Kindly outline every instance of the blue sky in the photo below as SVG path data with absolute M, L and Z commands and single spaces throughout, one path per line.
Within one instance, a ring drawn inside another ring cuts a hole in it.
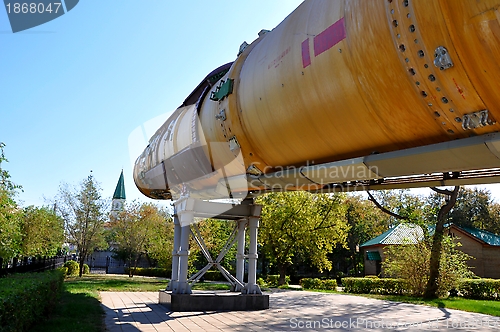
M 50 22 L 22 32 L 12 33 L 5 9 L 0 7 L 0 141 L 6 144 L 5 152 L 10 163 L 1 165 L 11 173 L 13 181 L 24 187 L 24 192 L 17 196 L 22 205 L 42 205 L 55 196 L 62 182 L 76 185 L 91 173 L 101 184 L 104 197 L 111 197 L 123 167 L 127 198 L 147 200 L 134 186 L 129 151 L 129 137 L 139 125 L 143 127 L 148 135 L 159 127 L 168 113 L 176 109 L 187 96 L 210 71 L 223 64 L 234 60 L 242 42 L 255 40 L 260 29 L 272 29 L 300 4 L 302 0 L 220 0 L 216 1 L 194 0 L 179 1 L 151 0 L 104 1 L 84 0 L 68 13 Z M 142 151 L 144 142 L 136 142 Z
M 111 197 L 122 167 L 124 171 L 127 199 L 148 200 L 134 187 L 131 160 L 135 159 L 145 145 L 144 137 L 153 133 L 208 73 L 220 65 L 234 60 L 242 41 L 254 41 L 260 29 L 273 29 L 303 0 L 186 0 L 182 1 L 150 0 L 102 1 L 81 0 L 73 10 L 50 22 L 23 32 L 12 33 L 5 10 L 0 7 L 0 141 L 6 144 L 5 153 L 10 162 L 1 166 L 10 172 L 14 182 L 24 187 L 24 192 L 17 195 L 22 206 L 46 204 L 55 196 L 61 183 L 77 184 L 91 173 L 101 184 L 103 197 Z M 496 187 L 491 187 L 496 198 Z

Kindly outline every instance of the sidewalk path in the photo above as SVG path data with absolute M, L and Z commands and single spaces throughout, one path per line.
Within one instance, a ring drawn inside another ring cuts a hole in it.
M 163 331 L 334 331 L 484 331 L 500 331 L 500 317 L 496 317 L 448 309 L 423 306 L 372 299 L 349 295 L 320 293 L 303 291 L 289 291 L 270 294 L 270 309 L 261 311 L 209 312 L 172 312 L 158 304 L 158 292 L 101 292 L 102 304 L 106 314 L 106 327 L 110 332 Z

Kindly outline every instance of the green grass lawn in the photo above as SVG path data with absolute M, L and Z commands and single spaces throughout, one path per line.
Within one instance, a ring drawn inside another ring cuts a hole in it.
M 70 332 L 99 332 L 105 330 L 103 321 L 104 313 L 100 304 L 99 291 L 149 291 L 156 292 L 166 288 L 169 280 L 162 278 L 148 278 L 137 276 L 131 278 L 127 276 L 105 275 L 87 275 L 81 278 L 70 278 L 65 280 L 64 287 L 59 303 L 54 309 L 49 319 L 36 325 L 31 331 L 40 332 Z M 442 308 L 456 309 L 496 316 L 500 316 L 500 301 L 473 300 L 458 298 L 427 300 L 403 296 L 363 295 L 358 295 L 372 298 L 425 305 L 429 305 Z M 229 285 L 225 284 L 207 282 L 194 284 L 193 290 L 229 290 Z M 329 293 L 346 294 L 333 291 L 317 291 Z
M 104 313 L 100 305 L 99 291 L 158 291 L 167 287 L 168 280 L 161 278 L 152 278 L 120 276 L 107 275 L 86 275 L 81 278 L 69 278 L 64 281 L 64 288 L 59 302 L 54 309 L 49 319 L 37 325 L 31 330 L 37 332 L 44 332 L 48 331 L 53 332 L 93 332 L 105 331 L 103 321 Z
M 117 292 L 126 291 L 149 292 L 156 292 L 166 288 L 169 280 L 162 278 L 149 278 L 137 276 L 131 278 L 127 276 L 109 275 L 86 275 L 81 278 L 69 278 L 64 281 L 64 288 L 59 303 L 54 309 L 49 319 L 36 325 L 31 331 L 38 332 L 94 332 L 105 331 L 103 320 L 104 313 L 100 305 L 99 291 L 113 291 Z M 210 283 L 198 283 L 192 288 L 198 290 L 228 290 L 230 286 L 226 284 Z

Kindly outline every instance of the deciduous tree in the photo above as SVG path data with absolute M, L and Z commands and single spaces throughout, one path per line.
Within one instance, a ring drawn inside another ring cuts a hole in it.
M 358 275 L 362 268 L 364 261 L 363 256 L 356 251 L 356 247 L 377 236 L 388 230 L 392 222 L 390 216 L 382 212 L 371 203 L 359 195 L 351 195 L 346 197 L 344 203 L 346 206 L 346 219 L 350 227 L 347 239 L 348 249 L 341 248 L 339 255 L 345 259 L 349 258 L 350 264 L 349 269 L 352 269 L 353 275 Z
M 432 239 L 428 237 L 415 244 L 403 244 L 387 246 L 385 252 L 386 257 L 383 266 L 386 274 L 395 277 L 404 279 L 408 290 L 415 296 L 423 296 L 429 281 L 430 271 L 430 264 L 432 244 Z M 466 263 L 471 257 L 457 249 L 458 243 L 454 242 L 450 237 L 444 236 L 442 242 L 438 277 L 436 295 L 440 296 L 444 296 L 453 288 L 458 287 L 458 281 L 462 278 L 470 277 L 473 275 Z
M 6 260 L 8 260 L 20 254 L 21 250 L 21 224 L 22 214 L 14 199 L 17 190 L 22 188 L 11 181 L 9 172 L 3 168 L 3 164 L 8 161 L 5 156 L 4 151 L 5 144 L 0 141 L 0 257 Z
M 63 218 L 67 240 L 70 243 L 75 245 L 78 251 L 80 268 L 79 275 L 82 276 L 83 272 L 83 265 L 88 257 L 97 249 L 106 247 L 104 235 L 104 226 L 107 216 L 107 204 L 101 196 L 101 190 L 92 175 L 91 175 L 81 182 L 79 189 L 69 187 L 66 183 L 60 187 L 58 198 L 56 199 L 57 213 Z
M 167 241 L 172 238 L 168 236 L 168 231 L 172 229 L 172 223 L 169 222 L 156 206 L 149 204 L 142 204 L 138 202 L 134 202 L 126 207 L 122 212 L 118 214 L 116 221 L 114 222 L 112 231 L 114 243 L 118 247 L 117 254 L 128 261 L 129 269 L 129 277 L 133 276 L 133 267 L 136 267 L 138 261 L 142 255 L 151 254 L 156 257 L 160 253 L 166 253 L 158 247 L 165 245 L 171 252 L 171 244 Z
M 286 269 L 292 262 L 292 256 L 300 254 L 309 259 L 311 263 L 321 271 L 325 269 L 330 270 L 332 265 L 327 256 L 337 244 L 346 245 L 346 240 L 349 227 L 345 218 L 345 207 L 342 203 L 345 196 L 341 194 L 330 195 L 326 194 L 313 194 L 297 191 L 298 192 L 275 193 L 269 193 L 258 198 L 256 202 L 263 205 L 259 238 L 267 257 L 277 264 L 280 276 L 279 282 L 282 286 L 285 282 Z
M 23 209 L 22 223 L 21 230 L 22 234 L 21 251 L 23 256 L 55 256 L 61 248 L 64 241 L 64 222 L 61 217 L 57 216 L 54 210 L 46 207 L 38 207 L 30 206 Z

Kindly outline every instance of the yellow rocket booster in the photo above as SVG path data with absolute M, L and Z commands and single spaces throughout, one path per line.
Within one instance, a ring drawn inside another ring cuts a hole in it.
M 220 67 L 208 75 L 154 135 L 134 166 L 134 179 L 141 192 L 152 198 L 166 199 L 187 193 L 198 198 L 234 198 L 276 190 L 338 191 L 500 182 L 500 125 L 496 121 L 500 116 L 500 0 L 306 0 L 272 31 L 261 31 L 258 38 L 249 45 L 244 42 L 235 61 Z

